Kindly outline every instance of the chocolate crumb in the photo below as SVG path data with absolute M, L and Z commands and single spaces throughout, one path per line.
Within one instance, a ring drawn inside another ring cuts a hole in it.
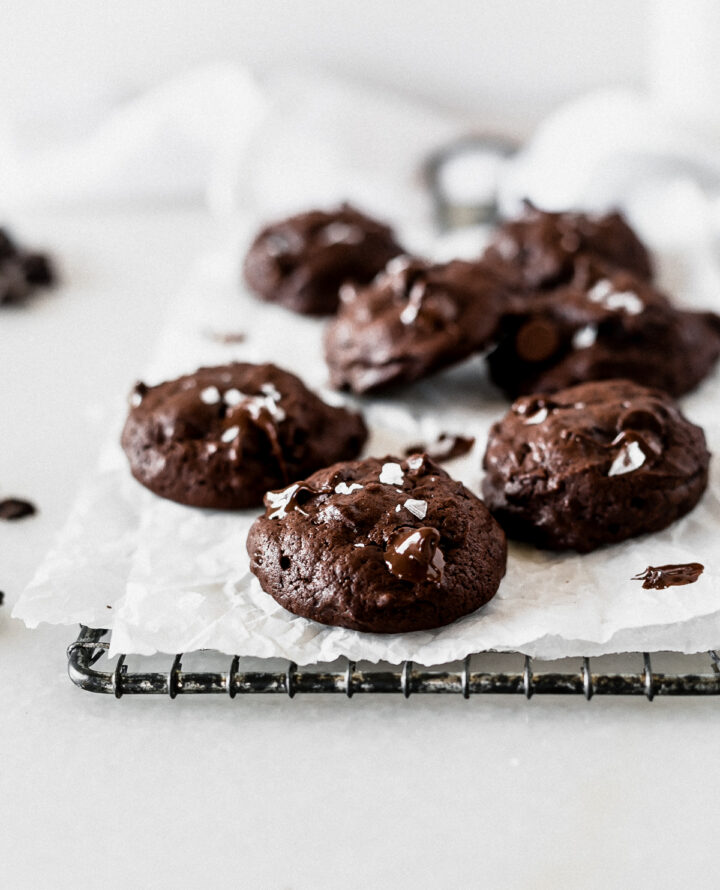
M 37 511 L 36 507 L 30 502 L 25 500 L 14 498 L 6 498 L 0 502 L 0 519 L 11 521 L 34 515 Z
M 0 228 L 0 305 L 21 304 L 39 288 L 49 287 L 56 283 L 57 275 L 51 259 L 46 255 L 38 252 L 28 251 L 18 245 L 5 229 Z
M 245 342 L 247 335 L 243 331 L 230 332 L 226 332 L 207 330 L 204 333 L 206 338 L 218 343 L 225 345 L 239 344 Z
M 5 596 L 4 592 L 0 591 L 0 605 L 1 607 L 4 603 L 4 600 Z
M 441 433 L 437 440 L 429 446 L 420 444 L 411 446 L 405 449 L 406 456 L 418 453 L 425 453 L 433 460 L 439 462 L 455 459 L 469 453 L 475 442 L 475 438 L 445 433 Z
M 630 580 L 643 580 L 643 589 L 664 589 L 670 586 L 680 586 L 695 583 L 704 570 L 704 566 L 699 563 L 689 563 L 685 564 L 670 564 L 656 567 L 648 566 L 645 571 L 635 576 Z

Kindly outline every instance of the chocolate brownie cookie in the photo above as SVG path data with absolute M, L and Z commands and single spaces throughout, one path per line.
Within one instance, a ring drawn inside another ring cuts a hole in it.
M 645 533 L 661 530 L 692 509 L 707 486 L 709 456 L 702 429 L 689 422 L 667 394 L 624 380 L 586 383 L 548 396 L 527 396 L 516 401 L 506 416 L 491 429 L 483 464 L 486 471 L 482 489 L 486 504 L 511 538 L 523 539 L 550 550 L 570 548 L 582 552 Z
M 490 375 L 493 381 L 511 397 L 532 392 L 550 392 L 590 380 L 626 378 L 663 389 L 676 397 L 691 390 L 711 371 L 720 353 L 720 317 L 713 313 L 678 310 L 650 284 L 625 271 L 609 271 L 589 266 L 579 272 L 572 284 L 550 292 L 515 301 L 501 320 L 497 346 L 488 356 Z
M 50 286 L 55 283 L 56 275 L 50 258 L 44 254 L 30 251 L 20 247 L 4 229 L 0 228 L 0 304 L 16 304 L 24 302 L 38 288 Z
M 336 464 L 300 482 L 266 496 L 266 512 L 250 529 L 247 544 L 252 569 L 265 591 L 292 613 L 323 623 L 367 632 L 396 633 L 439 627 L 479 608 L 494 596 L 505 571 L 506 547 L 505 535 L 479 499 L 424 455 L 415 455 L 405 460 L 390 457 Z
M 344 286 L 341 293 L 342 303 L 339 313 L 326 330 L 325 351 L 332 385 L 337 388 L 347 388 L 359 393 L 380 389 L 399 382 L 411 382 L 464 359 L 487 345 L 496 332 L 501 308 L 507 298 L 505 281 L 481 263 L 456 260 L 446 264 L 432 265 L 417 259 L 398 257 L 391 261 L 384 272 L 365 288 Z
M 361 415 L 327 405 L 307 389 L 299 378 L 271 364 L 232 363 L 224 366 L 198 369 L 195 373 L 151 387 L 139 383 L 132 394 L 130 411 L 121 439 L 135 478 L 158 495 L 188 505 L 221 509 L 241 509 L 261 505 L 265 491 L 286 484 L 338 459 L 356 457 L 368 434 Z
M 601 216 L 573 213 L 543 212 L 527 202 L 524 217 L 506 222 L 500 227 L 484 254 L 485 261 L 513 270 L 521 284 L 533 291 L 554 287 L 572 280 L 578 260 L 591 259 L 633 272 L 639 277 L 648 280 L 652 277 L 652 267 L 648 251 L 619 212 Z
M 317 210 L 297 215 L 268 226 L 259 233 L 250 248 L 244 263 L 244 273 L 248 286 L 262 299 L 279 303 L 294 311 L 307 314 L 329 314 L 337 311 L 339 287 L 346 281 L 369 282 L 391 258 L 403 252 L 389 227 L 361 213 L 346 203 L 338 209 L 328 212 Z

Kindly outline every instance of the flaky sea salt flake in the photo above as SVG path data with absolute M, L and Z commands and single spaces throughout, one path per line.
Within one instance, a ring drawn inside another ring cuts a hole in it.
M 383 464 L 381 472 L 379 476 L 379 482 L 390 485 L 403 485 L 404 477 L 400 464 L 389 462 L 384 464 Z
M 635 441 L 630 441 L 625 444 L 620 452 L 613 462 L 608 473 L 610 477 L 635 471 L 645 463 L 646 456 L 639 444 Z
M 405 508 L 418 519 L 424 519 L 427 513 L 427 503 L 425 500 L 415 499 L 407 499 L 404 504 Z

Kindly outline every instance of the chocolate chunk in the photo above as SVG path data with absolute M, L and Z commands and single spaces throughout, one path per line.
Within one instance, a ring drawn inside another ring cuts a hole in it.
M 7 498 L 0 501 L 0 519 L 11 521 L 34 515 L 37 511 L 35 505 L 26 500 L 14 498 Z
M 1 261 L 9 257 L 16 257 L 19 253 L 18 247 L 7 230 L 3 228 L 0 228 L 0 261 Z
M 55 279 L 55 273 L 50 260 L 47 255 L 39 253 L 27 253 L 22 258 L 22 265 L 26 279 L 31 284 L 42 286 L 49 286 L 53 284 Z
M 55 283 L 56 275 L 50 258 L 44 254 L 26 251 L 19 247 L 5 230 L 0 229 L 0 304 L 18 304 L 24 302 L 37 288 L 50 286 Z
M 264 498 L 265 509 L 265 516 L 270 519 L 281 519 L 290 512 L 298 508 L 310 498 L 322 491 L 301 483 L 294 483 L 286 488 L 267 492 Z
M 540 362 L 549 358 L 555 353 L 560 341 L 557 327 L 550 321 L 538 318 L 526 322 L 517 333 L 515 339 L 515 346 L 520 360 L 528 362 Z
M 440 534 L 435 528 L 422 527 L 420 528 L 401 528 L 392 537 L 385 552 L 385 563 L 393 574 L 400 579 L 416 583 L 428 581 L 440 585 L 443 576 L 444 560 L 442 552 L 439 548 Z
M 693 562 L 685 564 L 670 564 L 656 567 L 648 566 L 645 571 L 633 577 L 632 580 L 642 580 L 644 589 L 664 589 L 670 586 L 680 586 L 695 583 L 704 570 L 703 564 Z

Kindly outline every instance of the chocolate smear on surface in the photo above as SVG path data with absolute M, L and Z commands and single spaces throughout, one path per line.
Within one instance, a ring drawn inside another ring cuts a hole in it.
M 671 586 L 680 586 L 695 583 L 704 570 L 703 564 L 693 562 L 685 564 L 670 564 L 656 567 L 648 566 L 645 571 L 635 576 L 630 580 L 642 580 L 644 589 L 664 589 Z
M 402 580 L 417 583 L 428 581 L 439 585 L 443 580 L 444 556 L 439 548 L 440 534 L 437 529 L 429 527 L 420 528 L 401 528 L 393 536 L 384 555 L 386 564 L 391 573 Z
M 414 445 L 405 449 L 405 456 L 421 453 L 425 454 L 432 460 L 439 462 L 450 460 L 463 456 L 470 452 L 475 442 L 475 438 L 450 434 L 442 432 L 434 443 L 427 445 Z
M 244 343 L 247 338 L 247 334 L 241 331 L 228 332 L 217 331 L 208 329 L 203 332 L 206 338 L 220 344 L 227 345 Z
M 7 498 L 0 501 L 0 519 L 11 521 L 34 515 L 37 511 L 35 505 L 26 500 L 15 498 Z

